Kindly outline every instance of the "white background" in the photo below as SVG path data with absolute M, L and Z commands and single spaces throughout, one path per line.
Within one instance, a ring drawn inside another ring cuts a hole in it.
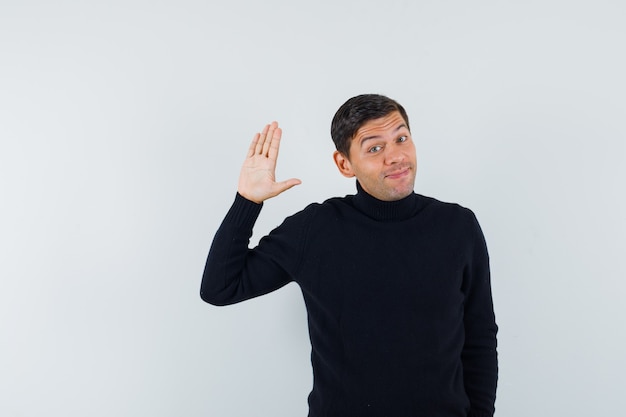
M 615 415 L 622 413 L 626 370 L 625 305 L 626 55 L 626 7 L 622 1 L 293 1 L 281 0 L 251 1 L 0 1 L 0 416 L 305 416 L 311 381 L 306 313 L 295 283 L 267 296 L 222 309 L 202 303 L 197 292 L 211 239 L 234 196 L 239 168 L 253 134 L 274 118 L 285 128 L 278 178 L 299 177 L 303 184 L 266 204 L 255 230 L 255 240 L 308 203 L 354 192 L 354 182 L 340 176 L 333 164 L 329 126 L 333 113 L 349 97 L 363 93 L 383 93 L 402 102 L 409 114 L 420 160 L 416 192 L 471 207 L 481 222 L 491 253 L 494 296 L 499 333 L 500 375 L 496 415 L 513 417 Z

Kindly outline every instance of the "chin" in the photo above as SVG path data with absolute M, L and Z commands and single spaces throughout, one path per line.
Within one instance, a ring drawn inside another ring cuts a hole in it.
M 384 201 L 395 201 L 400 200 L 408 196 L 413 193 L 414 189 L 414 181 L 407 181 L 402 184 L 398 184 L 396 187 L 386 187 L 382 189 L 380 195 L 385 196 Z
M 393 201 L 397 201 L 405 198 L 411 194 L 413 192 L 411 191 L 408 192 L 400 194 L 397 194 L 393 200 Z
M 409 186 L 408 184 L 406 187 L 395 189 L 388 195 L 394 200 L 399 200 L 404 198 L 408 196 L 413 193 L 414 189 L 413 183 Z
M 396 191 L 389 193 L 384 194 L 384 196 L 378 197 L 377 198 L 384 201 L 397 201 L 402 199 L 410 195 L 413 191 L 412 189 L 408 191 L 402 190 L 404 191 Z

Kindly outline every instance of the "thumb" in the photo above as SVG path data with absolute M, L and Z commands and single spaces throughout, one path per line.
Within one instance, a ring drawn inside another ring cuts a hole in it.
M 296 178 L 292 178 L 287 180 L 279 182 L 276 182 L 275 185 L 276 194 L 279 194 L 293 187 L 294 186 L 301 184 L 301 180 L 300 180 Z

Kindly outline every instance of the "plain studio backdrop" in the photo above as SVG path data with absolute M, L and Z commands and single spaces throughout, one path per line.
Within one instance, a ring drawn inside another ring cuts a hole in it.
M 329 125 L 334 112 L 347 99 L 360 93 L 382 93 L 402 102 L 409 114 L 418 154 L 417 192 L 469 207 L 476 213 L 488 241 L 499 335 L 500 375 L 496 414 L 508 417 L 618 415 L 622 412 L 625 383 L 626 173 L 626 5 L 620 1 L 284 1 L 0 1 L 0 416 L 73 416 L 305 416 L 312 382 L 305 306 L 296 283 L 242 304 L 217 309 L 199 299 L 200 279 L 211 240 L 235 195 L 239 169 L 253 134 L 274 119 L 284 128 L 278 178 L 299 177 L 304 183 L 264 205 L 252 242 L 309 203 L 356 192 L 354 181 L 343 178 L 333 164 Z

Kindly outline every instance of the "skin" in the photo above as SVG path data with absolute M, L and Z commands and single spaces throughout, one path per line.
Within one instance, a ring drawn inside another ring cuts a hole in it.
M 283 192 L 292 187 L 301 183 L 300 179 L 293 178 L 283 181 L 277 182 L 275 176 L 275 171 L 279 150 L 282 133 L 282 130 L 278 127 L 278 123 L 274 121 L 270 124 L 266 125 L 260 133 L 256 133 L 251 143 L 245 160 L 240 172 L 238 187 L 238 193 L 245 198 L 258 204 Z
M 347 156 L 337 151 L 333 154 L 334 160 L 341 174 L 347 177 L 356 177 L 364 190 L 369 194 L 382 201 L 394 201 L 402 199 L 413 192 L 417 165 L 415 147 L 409 130 L 404 119 L 399 112 L 393 112 L 386 116 L 366 122 L 356 133 L 352 139 Z
M 393 112 L 386 116 L 369 121 L 358 130 L 352 139 L 348 156 L 336 151 L 332 155 L 341 174 L 348 178 L 355 177 L 367 193 L 380 200 L 391 201 L 402 199 L 413 192 L 416 173 L 416 153 L 412 138 L 405 121 L 399 112 Z M 276 181 L 275 172 L 282 134 L 277 122 L 272 122 L 264 127 L 262 131 L 254 136 L 240 172 L 238 191 L 243 197 L 258 204 L 283 192 L 302 182 L 298 178 L 293 178 L 283 181 Z

